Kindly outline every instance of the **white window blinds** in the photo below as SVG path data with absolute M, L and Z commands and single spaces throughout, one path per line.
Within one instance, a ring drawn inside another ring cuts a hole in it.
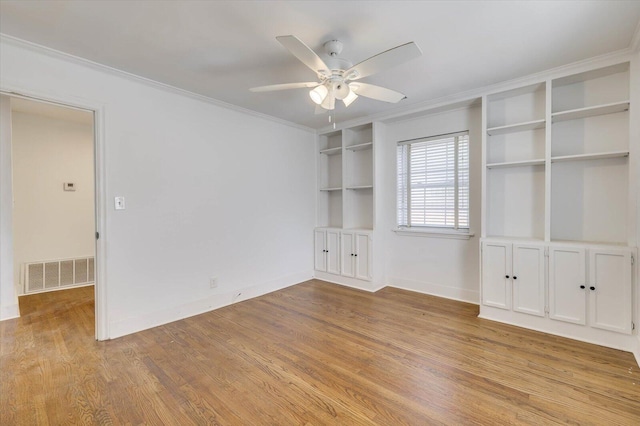
M 433 227 L 457 229 L 469 229 L 469 143 L 468 132 L 402 142 L 397 145 L 397 219 L 399 227 Z

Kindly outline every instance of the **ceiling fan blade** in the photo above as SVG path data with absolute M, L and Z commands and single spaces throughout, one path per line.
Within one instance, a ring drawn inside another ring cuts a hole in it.
M 347 70 L 344 75 L 351 80 L 357 80 L 387 69 L 423 55 L 420 49 L 414 42 L 409 42 L 378 54 L 359 63 Z
M 316 53 L 300 40 L 296 37 L 292 35 L 288 35 L 284 36 L 279 36 L 275 38 L 296 57 L 308 67 L 318 74 L 329 75 L 331 74 L 327 66 L 321 58 Z
M 362 96 L 381 101 L 392 103 L 396 103 L 407 97 L 404 94 L 382 87 L 370 84 L 356 82 L 358 83 L 350 83 L 349 86 L 357 95 Z
M 319 82 L 302 82 L 298 83 L 290 83 L 270 85 L 264 86 L 256 87 L 249 89 L 252 92 L 267 92 L 272 91 L 292 89 L 303 88 L 311 88 L 319 85 Z

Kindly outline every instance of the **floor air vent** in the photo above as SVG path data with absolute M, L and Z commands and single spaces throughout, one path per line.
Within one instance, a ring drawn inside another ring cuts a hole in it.
M 39 292 L 61 288 L 90 284 L 95 282 L 94 261 L 94 257 L 82 258 L 54 260 L 55 261 L 35 262 L 25 264 L 24 283 L 25 293 L 30 293 Z

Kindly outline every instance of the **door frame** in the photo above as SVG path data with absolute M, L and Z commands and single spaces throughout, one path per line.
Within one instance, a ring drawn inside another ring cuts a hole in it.
M 0 94 L 15 98 L 22 98 L 30 100 L 54 104 L 65 107 L 80 109 L 93 112 L 94 140 L 94 178 L 95 230 L 100 236 L 96 239 L 95 252 L 95 282 L 94 286 L 95 296 L 95 340 L 106 340 L 110 339 L 107 303 L 106 239 L 107 235 L 106 228 L 106 208 L 107 204 L 106 187 L 105 123 L 105 105 L 100 102 L 72 96 L 66 96 L 59 93 L 37 91 L 25 88 L 13 84 L 2 82 L 0 86 Z M 13 248 L 11 244 L 11 252 L 13 255 Z

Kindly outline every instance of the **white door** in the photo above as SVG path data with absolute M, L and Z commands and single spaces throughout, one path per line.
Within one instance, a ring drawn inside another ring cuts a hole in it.
M 538 316 L 545 316 L 545 266 L 544 245 L 529 245 L 513 244 L 513 265 L 512 270 L 513 274 L 512 278 L 513 292 L 513 310 L 520 312 Z
M 362 233 L 358 233 L 355 235 L 356 243 L 355 259 L 356 261 L 356 278 L 364 280 L 371 280 L 370 265 L 370 254 L 371 250 L 369 234 Z
M 511 291 L 511 244 L 505 243 L 483 242 L 482 249 L 482 304 L 505 309 L 510 309 Z
M 590 304 L 590 326 L 630 334 L 632 329 L 631 305 L 632 307 L 631 280 L 632 274 L 631 253 L 627 250 L 600 250 L 590 249 L 589 261 L 590 267 L 589 282 Z
M 341 242 L 342 268 L 342 275 L 350 277 L 355 277 L 355 260 L 356 248 L 354 242 L 354 234 L 348 233 L 343 232 Z
M 326 272 L 327 268 L 326 259 L 326 230 L 315 230 L 314 233 L 314 266 L 316 270 Z
M 586 254 L 584 248 L 566 247 L 553 247 L 549 247 L 549 301 L 550 319 L 585 325 L 586 321 L 586 309 L 588 293 L 586 278 Z
M 327 262 L 327 272 L 335 274 L 340 274 L 340 232 L 336 230 L 327 230 L 326 248 Z

